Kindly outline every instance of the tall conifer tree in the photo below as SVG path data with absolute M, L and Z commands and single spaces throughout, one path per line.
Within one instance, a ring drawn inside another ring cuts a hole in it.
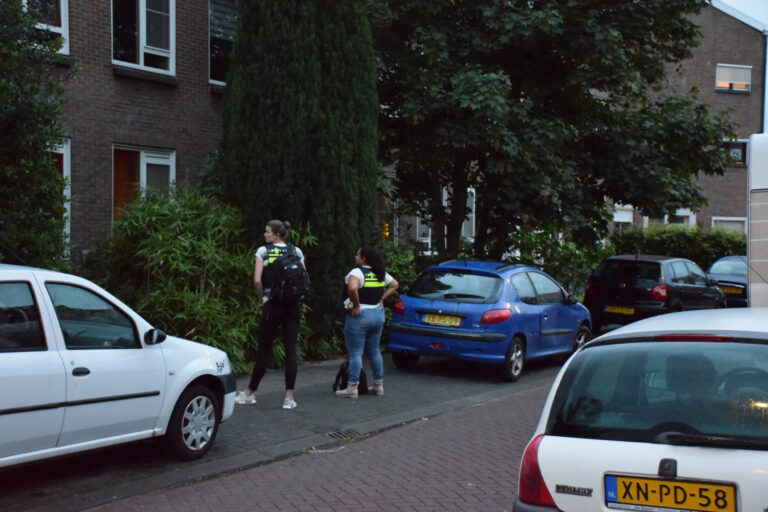
M 376 71 L 371 34 L 363 3 L 356 0 L 321 0 L 294 2 L 279 0 L 244 0 L 240 2 L 238 28 L 227 85 L 223 144 L 217 175 L 226 198 L 242 208 L 247 220 L 249 234 L 255 242 L 261 242 L 264 225 L 271 219 L 289 220 L 294 227 L 309 223 L 319 243 L 317 247 L 305 249 L 313 287 L 310 303 L 313 312 L 312 327 L 318 335 L 328 335 L 332 327 L 344 275 L 353 262 L 353 254 L 361 244 L 368 243 L 373 235 L 373 202 L 377 178 L 377 118 Z

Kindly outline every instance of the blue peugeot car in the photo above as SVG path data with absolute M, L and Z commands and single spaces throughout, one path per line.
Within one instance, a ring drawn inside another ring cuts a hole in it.
M 718 287 L 722 290 L 725 295 L 727 303 L 727 307 L 731 308 L 736 307 L 748 307 L 748 273 L 747 256 L 733 255 L 720 258 L 712 264 L 707 273 L 709 278 L 717 281 Z
M 421 356 L 441 356 L 498 365 L 505 380 L 514 381 L 519 379 L 526 361 L 545 356 L 568 355 L 591 339 L 591 319 L 589 311 L 551 277 L 535 267 L 491 261 L 454 260 L 427 268 L 393 307 L 388 346 L 396 366 L 402 369 L 414 368 Z

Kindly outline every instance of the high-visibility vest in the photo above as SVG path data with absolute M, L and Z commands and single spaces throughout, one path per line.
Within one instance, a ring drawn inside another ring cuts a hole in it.
M 360 302 L 361 304 L 372 305 L 376 305 L 381 301 L 386 285 L 385 280 L 379 280 L 371 269 L 367 267 L 359 267 L 364 276 L 363 285 L 358 291 Z

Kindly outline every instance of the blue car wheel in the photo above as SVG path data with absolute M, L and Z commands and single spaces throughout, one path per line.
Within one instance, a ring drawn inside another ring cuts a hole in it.
M 506 352 L 502 375 L 505 381 L 512 382 L 517 381 L 522 373 L 524 365 L 525 347 L 523 340 L 516 335 L 512 340 Z

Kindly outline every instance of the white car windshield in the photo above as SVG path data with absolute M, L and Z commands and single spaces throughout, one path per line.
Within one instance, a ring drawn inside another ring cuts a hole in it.
M 547 432 L 552 435 L 647 442 L 673 442 L 688 439 L 692 445 L 706 438 L 723 437 L 748 449 L 751 443 L 768 444 L 768 430 L 764 427 L 768 421 L 768 345 L 748 342 L 627 342 L 588 348 L 576 356 L 564 374 L 557 391 L 547 425 Z

